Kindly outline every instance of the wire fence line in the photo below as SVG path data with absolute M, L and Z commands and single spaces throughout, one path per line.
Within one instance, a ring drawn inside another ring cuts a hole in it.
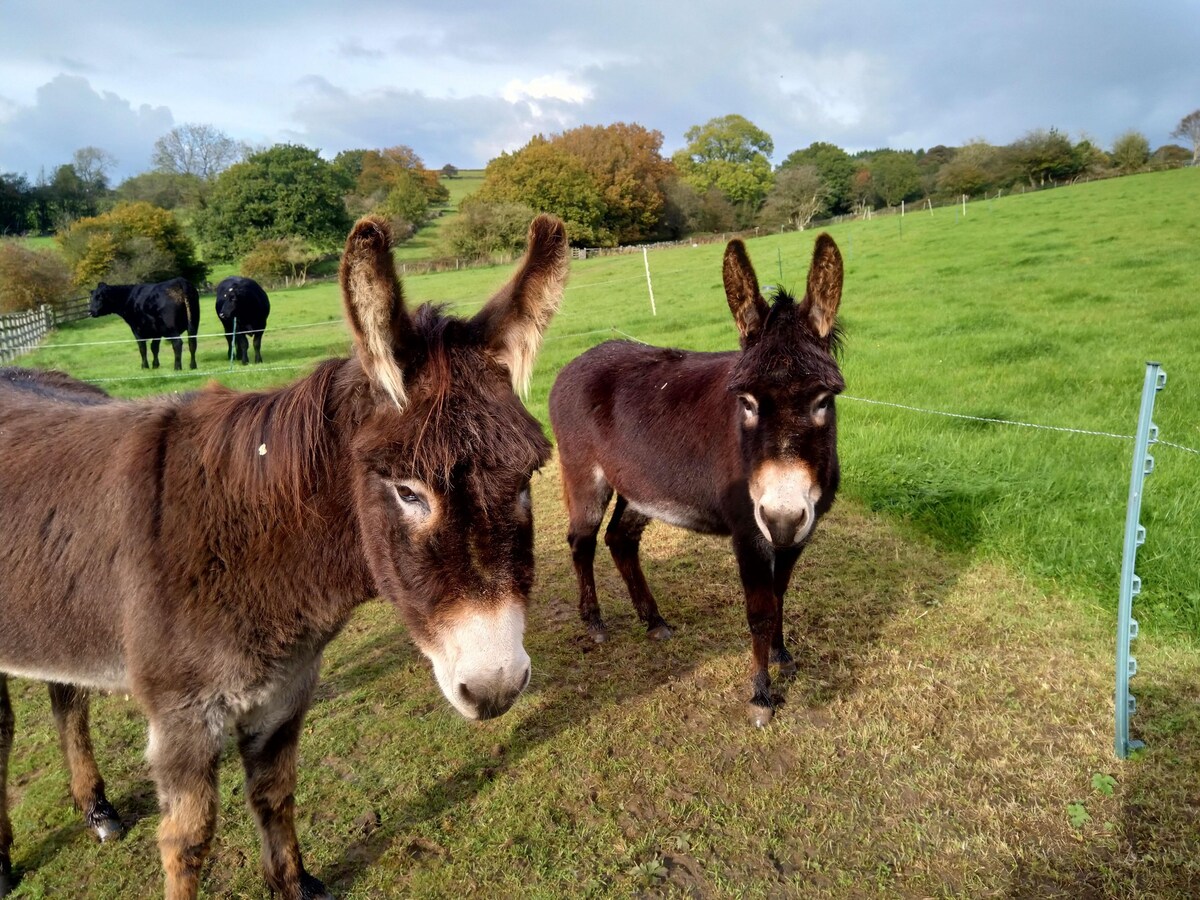
M 1011 419 L 981 416 L 926 408 L 913 405 L 842 394 L 841 399 L 922 414 L 967 421 L 1026 428 L 1037 430 L 1134 441 L 1135 435 L 1090 429 L 1034 423 Z M 301 364 L 227 368 L 171 373 L 82 379 L 90 383 L 101 384 L 157 380 L 190 379 L 214 376 L 247 375 L 258 372 L 281 371 L 295 371 L 312 366 L 312 361 Z M 548 336 L 545 343 L 606 334 L 614 335 L 649 346 L 645 341 L 614 326 Z M 279 326 L 277 330 L 290 330 L 342 324 L 339 319 L 288 326 Z M 1183 452 L 1200 456 L 1200 450 L 1160 438 L 1155 443 Z M 128 343 L 129 339 L 54 345 L 58 347 L 87 346 Z M 225 337 L 224 333 L 215 333 L 204 337 Z

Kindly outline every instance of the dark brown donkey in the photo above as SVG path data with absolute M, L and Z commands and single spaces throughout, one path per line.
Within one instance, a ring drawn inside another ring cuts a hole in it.
M 742 241 L 732 240 L 725 251 L 723 273 L 726 296 L 741 337 L 741 351 L 708 353 L 658 348 L 624 341 L 609 341 L 582 354 L 562 369 L 550 394 L 550 418 L 556 437 L 569 519 L 569 540 L 580 591 L 580 614 L 595 642 L 608 638 L 597 601 L 593 569 L 597 531 L 614 491 L 618 497 L 604 538 L 651 639 L 671 636 L 645 580 L 638 557 L 641 533 L 652 518 L 704 533 L 731 535 L 745 594 L 753 660 L 751 711 L 754 724 L 765 725 L 773 715 L 767 660 L 778 663 L 781 675 L 793 676 L 797 668 L 784 644 L 782 626 L 783 597 L 795 564 L 819 517 L 831 507 L 839 479 L 834 398 L 845 386 L 834 355 L 838 344 L 837 315 L 843 279 L 842 261 L 834 241 L 824 233 L 817 240 L 804 301 L 798 304 L 782 289 L 767 306 Z
M 505 712 L 530 680 L 530 662 L 523 646 L 526 604 L 534 572 L 529 476 L 549 458 L 550 445 L 513 390 L 527 381 L 541 337 L 560 301 L 569 262 L 563 223 L 541 216 L 529 228 L 529 250 L 509 283 L 470 320 L 451 318 L 426 305 L 411 316 L 405 309 L 383 222 L 363 219 L 349 237 L 340 272 L 345 308 L 356 348 L 353 358 L 324 361 L 311 375 L 283 389 L 243 394 L 216 387 L 178 397 L 124 402 L 95 396 L 57 376 L 0 377 L 0 504 L 7 526 L 0 547 L 0 672 L 77 687 L 52 691 L 72 774 L 72 794 L 102 836 L 120 825 L 107 801 L 86 738 L 87 688 L 130 691 L 149 715 L 149 757 L 162 811 L 159 840 L 168 898 L 192 898 L 216 827 L 218 758 L 230 723 L 247 773 L 245 793 L 262 835 L 264 873 L 271 889 L 288 898 L 325 896 L 323 884 L 304 870 L 293 824 L 297 745 L 325 647 L 361 602 L 379 595 L 392 601 L 451 704 L 467 718 L 485 719 Z M 10 886 L 11 829 L 0 784 L 0 877 Z M 0 674 L 0 777 L 12 738 L 11 709 Z

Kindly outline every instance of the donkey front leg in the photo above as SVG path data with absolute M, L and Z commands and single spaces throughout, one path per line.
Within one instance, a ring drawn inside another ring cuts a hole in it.
M 747 619 L 752 640 L 752 669 L 751 680 L 752 694 L 749 705 L 750 718 L 754 725 L 762 727 L 770 722 L 774 713 L 771 697 L 768 664 L 772 644 L 779 629 L 779 605 L 776 601 L 772 572 L 772 562 L 769 549 L 762 546 L 762 540 L 756 534 L 740 539 L 735 535 L 734 548 L 745 595 Z
M 153 362 L 152 363 L 152 368 L 159 369 L 159 352 L 161 340 L 159 338 L 155 338 L 150 341 L 150 348 Z
M 773 575 L 776 609 L 775 628 L 769 661 L 778 665 L 778 673 L 781 678 L 788 679 L 795 677 L 797 670 L 795 661 L 785 646 L 782 627 L 784 597 L 793 571 L 801 552 L 802 547 L 775 550 L 775 555 Z
M 284 695 L 244 716 L 237 724 L 238 744 L 246 775 L 245 790 L 247 801 L 255 817 L 261 838 L 263 874 L 272 890 L 286 900 L 316 900 L 330 897 L 324 885 L 304 869 L 294 825 L 294 791 L 297 779 L 297 751 L 303 720 L 317 680 L 320 661 L 300 677 L 302 684 L 288 687 Z
M 7 806 L 7 774 L 8 762 L 14 734 L 14 717 L 7 686 L 7 676 L 0 672 L 0 898 L 8 895 L 14 887 L 11 860 L 11 849 L 13 834 Z
M 157 787 L 162 817 L 158 833 L 159 848 L 165 875 L 165 900 L 194 900 L 197 896 L 200 872 L 209 852 L 215 831 L 218 806 L 217 779 L 219 755 L 224 735 L 224 716 L 203 707 L 188 705 L 159 714 L 152 713 L 150 719 L 150 737 L 147 755 Z
M 640 619 L 646 625 L 648 636 L 655 640 L 663 640 L 672 637 L 671 629 L 661 616 L 644 576 L 639 559 L 640 540 L 650 518 L 628 507 L 626 498 L 618 494 L 610 521 L 605 534 L 605 539 L 616 566 L 625 584 Z
M 253 337 L 254 357 L 255 356 L 254 362 L 258 364 L 263 362 L 261 351 L 261 344 L 264 331 L 261 330 L 254 332 Z
M 58 683 L 48 684 L 53 714 L 59 735 L 60 745 L 70 771 L 70 789 L 76 808 L 82 812 L 87 823 L 102 842 L 118 838 L 122 835 L 123 829 L 117 812 L 106 799 L 104 781 L 95 762 L 89 727 L 89 694 L 85 689 Z

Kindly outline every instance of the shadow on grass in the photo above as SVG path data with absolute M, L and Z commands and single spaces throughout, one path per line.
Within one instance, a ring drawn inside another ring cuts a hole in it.
M 429 851 L 410 835 L 470 802 L 496 778 L 519 767 L 528 753 L 607 711 L 638 703 L 670 682 L 698 679 L 711 686 L 711 675 L 696 670 L 719 657 L 744 657 L 749 673 L 749 640 L 741 588 L 728 542 L 669 530 L 658 539 L 648 531 L 643 555 L 648 579 L 676 636 L 662 643 L 648 640 L 610 560 L 598 557 L 595 575 L 611 640 L 598 647 L 587 637 L 576 611 L 576 589 L 565 541 L 553 524 L 539 531 L 539 581 L 530 610 L 527 645 L 534 662 L 540 707 L 514 730 L 502 755 L 477 753 L 400 806 L 385 810 L 379 827 L 346 843 L 340 861 L 316 873 L 336 894 L 345 894 L 387 853 L 396 848 L 416 858 Z M 827 519 L 795 571 L 785 610 L 785 636 L 800 668 L 795 681 L 773 683 L 779 702 L 777 718 L 801 719 L 819 728 L 826 706 L 857 691 L 866 660 L 888 621 L 904 606 L 936 605 L 957 581 L 961 561 L 901 541 L 881 522 L 852 513 L 844 517 L 835 512 Z M 744 712 L 750 693 L 749 678 L 701 692 L 702 701 L 724 709 L 682 712 L 702 728 L 712 727 L 713 715 L 729 717 L 729 727 L 753 728 Z M 351 664 L 342 666 L 324 685 L 331 694 L 367 687 L 384 673 L 378 661 L 389 655 L 378 637 L 370 637 Z

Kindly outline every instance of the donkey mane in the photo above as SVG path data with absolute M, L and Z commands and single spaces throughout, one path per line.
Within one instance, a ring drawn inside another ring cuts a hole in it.
M 764 324 L 764 329 L 770 325 L 775 319 L 794 315 L 798 308 L 798 304 L 793 293 L 782 287 L 775 287 L 769 294 L 770 311 Z M 827 338 L 829 352 L 839 363 L 843 357 L 845 335 L 841 322 L 835 319 L 833 326 Z
M 200 461 L 211 482 L 220 481 L 231 495 L 240 495 L 266 521 L 296 522 L 307 509 L 307 502 L 329 478 L 335 450 L 334 423 L 339 396 L 349 394 L 357 380 L 366 388 L 360 369 L 345 359 L 332 359 L 321 362 L 311 375 L 282 388 L 244 394 L 216 384 L 193 396 L 187 407 L 196 415 Z

